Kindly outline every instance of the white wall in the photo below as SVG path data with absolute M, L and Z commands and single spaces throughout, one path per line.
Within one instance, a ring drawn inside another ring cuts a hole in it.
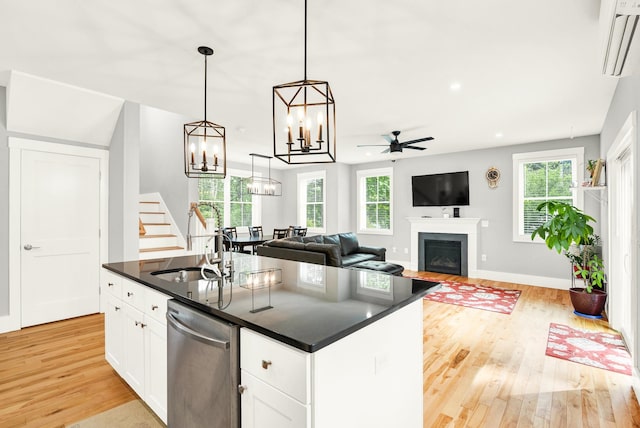
M 355 214 L 352 210 L 355 193 L 355 180 L 352 167 L 346 164 L 332 163 L 311 165 L 281 171 L 283 184 L 282 215 L 276 227 L 283 228 L 298 224 L 297 191 L 297 174 L 326 170 L 326 233 L 331 234 L 355 230 Z
M 359 234 L 359 241 L 364 245 L 381 246 L 387 248 L 387 259 L 409 266 L 412 252 L 417 250 L 410 247 L 410 224 L 405 218 L 426 215 L 439 218 L 443 215 L 441 207 L 412 207 L 411 176 L 417 175 L 468 170 L 470 175 L 470 205 L 461 207 L 461 217 L 477 217 L 489 221 L 489 228 L 480 228 L 477 266 L 480 271 L 539 277 L 548 277 L 568 281 L 570 277 L 566 258 L 546 248 L 545 244 L 513 242 L 512 233 L 513 181 L 512 172 L 512 154 L 569 147 L 585 147 L 585 159 L 597 158 L 599 153 L 599 136 L 583 137 L 440 155 L 354 165 L 334 164 L 307 166 L 283 172 L 284 189 L 282 226 L 297 223 L 297 197 L 296 188 L 297 174 L 325 169 L 327 173 L 327 234 L 355 230 L 356 226 L 357 206 L 355 187 L 357 170 L 390 167 L 394 169 L 394 235 Z M 493 166 L 501 170 L 501 178 L 497 189 L 490 189 L 485 178 L 486 169 Z M 585 197 L 585 211 L 594 217 L 599 218 L 599 205 L 595 199 Z M 487 261 L 480 260 L 483 253 L 487 256 Z M 447 211 L 452 215 L 452 206 Z M 396 247 L 396 254 L 391 250 Z
M 6 127 L 6 88 L 0 85 L 0 196 L 1 200 L 0 205 L 0 316 L 9 314 L 9 277 L 8 273 L 9 247 L 8 239 L 9 227 L 8 221 L 9 211 L 8 201 L 9 199 L 9 160 L 8 139 Z
M 138 259 L 138 216 L 139 174 L 140 133 L 140 105 L 126 101 L 115 128 L 110 147 L 110 166 L 109 221 L 109 262 L 114 262 Z
M 357 170 L 392 166 L 394 170 L 394 236 L 359 235 L 360 242 L 387 247 L 387 258 L 409 265 L 411 251 L 418 251 L 410 247 L 410 224 L 405 217 L 426 215 L 434 217 L 443 217 L 442 207 L 412 207 L 411 176 L 416 175 L 461 171 L 469 170 L 470 192 L 470 205 L 460 207 L 460 216 L 480 218 L 489 222 L 489 228 L 479 228 L 478 269 L 482 271 L 501 272 L 523 275 L 542 276 L 569 280 L 569 270 L 566 258 L 546 248 L 545 244 L 513 242 L 512 237 L 513 178 L 512 169 L 512 154 L 569 147 L 585 146 L 585 159 L 597 158 L 599 151 L 599 136 L 584 137 L 527 144 L 399 160 L 395 162 L 381 162 L 354 166 L 354 177 Z M 491 166 L 500 169 L 501 177 L 497 188 L 490 189 L 484 175 Z M 594 199 L 585 198 L 585 212 L 599 218 L 599 207 Z M 487 256 L 486 262 L 481 260 L 482 253 Z M 452 207 L 448 207 L 447 212 L 452 216 Z M 393 247 L 397 248 L 397 253 L 391 252 Z M 354 200 L 352 210 L 357 209 Z M 409 255 L 403 252 L 408 247 Z

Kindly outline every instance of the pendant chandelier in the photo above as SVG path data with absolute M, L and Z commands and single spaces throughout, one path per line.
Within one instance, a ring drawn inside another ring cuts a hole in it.
M 200 46 L 197 51 L 204 56 L 205 67 L 204 86 L 204 120 L 196 122 L 188 123 L 184 124 L 184 170 L 187 177 L 194 178 L 206 177 L 217 178 L 224 178 L 226 175 L 226 147 L 225 128 L 220 125 L 207 121 L 207 57 L 214 53 L 213 49 L 205 46 Z
M 252 160 L 251 173 L 251 177 L 247 185 L 249 193 L 253 195 L 278 196 L 282 196 L 282 186 L 280 182 L 271 178 L 270 167 L 270 161 L 272 157 L 259 154 L 251 153 Z M 269 163 L 268 172 L 268 178 L 261 177 L 254 174 L 254 157 L 267 158 Z
M 307 79 L 307 0 L 304 1 L 304 80 L 274 86 L 272 95 L 273 109 L 273 128 L 274 156 L 288 164 L 336 163 L 335 102 L 328 82 Z

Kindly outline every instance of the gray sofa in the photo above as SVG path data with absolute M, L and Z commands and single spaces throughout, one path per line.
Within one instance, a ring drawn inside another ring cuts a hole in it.
M 381 247 L 369 247 L 360 245 L 355 233 L 350 232 L 331 235 L 318 235 L 302 237 L 298 236 L 268 241 L 257 247 L 257 255 L 285 259 L 331 266 L 344 267 L 369 260 L 385 261 L 386 249 Z

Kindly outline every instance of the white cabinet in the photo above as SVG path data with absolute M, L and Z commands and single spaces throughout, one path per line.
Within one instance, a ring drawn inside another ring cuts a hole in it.
M 347 427 L 386 428 L 390 427 L 421 428 L 423 422 L 422 301 L 418 300 L 367 326 L 313 353 L 306 353 L 245 328 L 241 328 L 241 396 L 242 428 L 304 428 Z
M 105 358 L 120 375 L 157 415 L 166 423 L 167 415 L 167 355 L 166 312 L 168 296 L 127 279 L 103 270 L 103 292 L 105 304 Z
M 310 420 L 310 354 L 298 350 L 249 330 L 241 328 L 240 349 L 241 383 L 243 390 L 241 397 L 241 419 L 243 428 L 267 428 L 276 427 L 287 428 L 308 427 Z
M 145 401 L 149 407 L 153 409 L 166 424 L 167 406 L 167 328 L 166 323 L 161 323 L 147 316 L 145 331 L 145 364 L 144 368 L 145 376 Z
M 145 398 L 145 385 L 144 381 L 145 377 L 145 342 L 144 319 L 143 312 L 125 303 L 123 306 L 124 313 L 123 344 L 124 348 L 123 365 L 123 371 L 122 375 L 125 380 L 140 397 Z
M 261 381 L 244 370 L 241 370 L 242 384 L 245 389 L 241 397 L 241 415 L 243 428 L 269 428 L 273 427 L 284 428 L 295 428 L 308 426 L 309 412 L 309 406 L 304 405 L 270 385 Z
M 104 299 L 106 303 L 105 310 L 105 358 L 116 371 L 122 376 L 122 369 L 124 350 L 123 340 L 124 316 L 123 303 L 119 298 L 107 293 Z

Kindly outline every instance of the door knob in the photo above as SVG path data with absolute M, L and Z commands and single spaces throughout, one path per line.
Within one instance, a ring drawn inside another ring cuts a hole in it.
M 33 249 L 37 249 L 41 247 L 33 246 L 30 244 L 25 244 L 23 248 L 28 251 L 32 250 Z
M 247 389 L 246 386 L 242 385 L 238 385 L 238 392 L 241 394 L 243 394 L 246 390 Z

